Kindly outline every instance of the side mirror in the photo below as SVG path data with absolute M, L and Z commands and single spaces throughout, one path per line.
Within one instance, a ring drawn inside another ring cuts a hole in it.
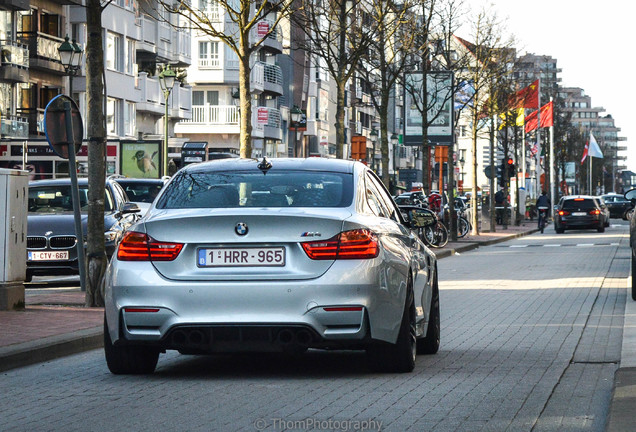
M 124 214 L 137 213 L 141 212 L 141 210 L 139 206 L 135 203 L 131 202 L 125 202 L 123 206 L 121 213 Z
M 625 198 L 633 203 L 636 201 L 636 188 L 628 191 L 624 194 Z

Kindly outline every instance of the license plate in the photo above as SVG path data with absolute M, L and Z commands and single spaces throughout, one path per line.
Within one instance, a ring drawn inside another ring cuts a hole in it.
M 218 267 L 241 266 L 285 266 L 285 248 L 281 247 L 275 247 L 273 248 L 220 248 L 198 249 L 198 259 L 197 263 L 199 267 Z
M 48 261 L 69 260 L 69 251 L 28 251 L 28 261 Z
M 575 216 L 585 216 L 588 214 L 585 212 L 573 212 L 572 215 Z

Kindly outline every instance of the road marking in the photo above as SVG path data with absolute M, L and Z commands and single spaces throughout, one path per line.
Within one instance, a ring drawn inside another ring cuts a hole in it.
M 498 245 L 494 247 L 507 248 L 516 248 L 539 247 L 581 247 L 604 246 L 620 246 L 620 243 L 583 243 L 579 244 L 533 244 L 511 245 Z

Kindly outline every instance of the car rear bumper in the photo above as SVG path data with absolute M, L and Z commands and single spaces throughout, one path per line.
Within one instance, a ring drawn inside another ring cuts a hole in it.
M 558 221 L 558 227 L 566 229 L 578 229 L 597 228 L 603 225 L 602 219 L 598 218 L 590 217 L 581 217 L 575 218 L 569 217 L 571 218 L 563 218 Z
M 283 281 L 278 280 L 241 282 L 223 281 L 170 281 L 158 275 L 151 263 L 125 263 L 115 259 L 109 267 L 106 277 L 105 308 L 111 339 L 116 343 L 148 344 L 166 349 L 193 350 L 197 352 L 276 351 L 283 349 L 287 343 L 304 344 L 310 347 L 349 347 L 362 345 L 371 338 L 395 343 L 401 317 L 385 312 L 399 303 L 403 311 L 405 292 L 388 290 L 382 286 L 373 272 L 368 272 L 367 276 L 349 277 L 341 274 L 337 277 L 326 275 L 314 279 Z

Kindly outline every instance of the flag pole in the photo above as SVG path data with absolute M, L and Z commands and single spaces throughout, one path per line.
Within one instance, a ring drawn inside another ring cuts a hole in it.
M 589 194 L 592 195 L 593 195 L 592 188 L 592 157 L 593 156 L 589 155 L 589 148 L 588 150 L 588 156 L 590 160 L 589 167 Z
M 524 123 L 522 126 L 522 147 L 521 145 L 522 153 L 522 185 L 527 194 L 528 190 L 526 183 L 526 142 L 525 137 L 526 139 L 525 130 L 525 114 L 524 116 Z
M 537 126 L 536 130 L 537 138 L 537 149 L 538 147 L 537 158 L 538 165 L 540 168 L 540 163 L 542 150 L 540 136 L 541 138 L 540 118 L 541 96 L 541 83 L 540 76 L 538 80 L 537 103 Z M 540 177 L 537 177 L 537 198 L 541 195 L 542 190 L 540 179 Z M 541 170 L 544 172 L 545 173 L 545 170 Z M 545 174 L 544 178 L 545 180 Z
M 553 203 L 557 202 L 555 190 L 555 172 L 554 147 L 554 127 L 552 121 L 552 126 L 550 126 L 549 130 L 550 148 L 549 146 L 550 160 L 550 182 L 551 198 L 551 202 Z M 550 214 L 554 217 L 553 210 L 553 206 L 550 210 Z M 551 104 L 554 98 L 550 95 L 550 102 Z M 539 126 L 540 128 L 540 121 Z M 539 111 L 540 114 L 540 108 Z

